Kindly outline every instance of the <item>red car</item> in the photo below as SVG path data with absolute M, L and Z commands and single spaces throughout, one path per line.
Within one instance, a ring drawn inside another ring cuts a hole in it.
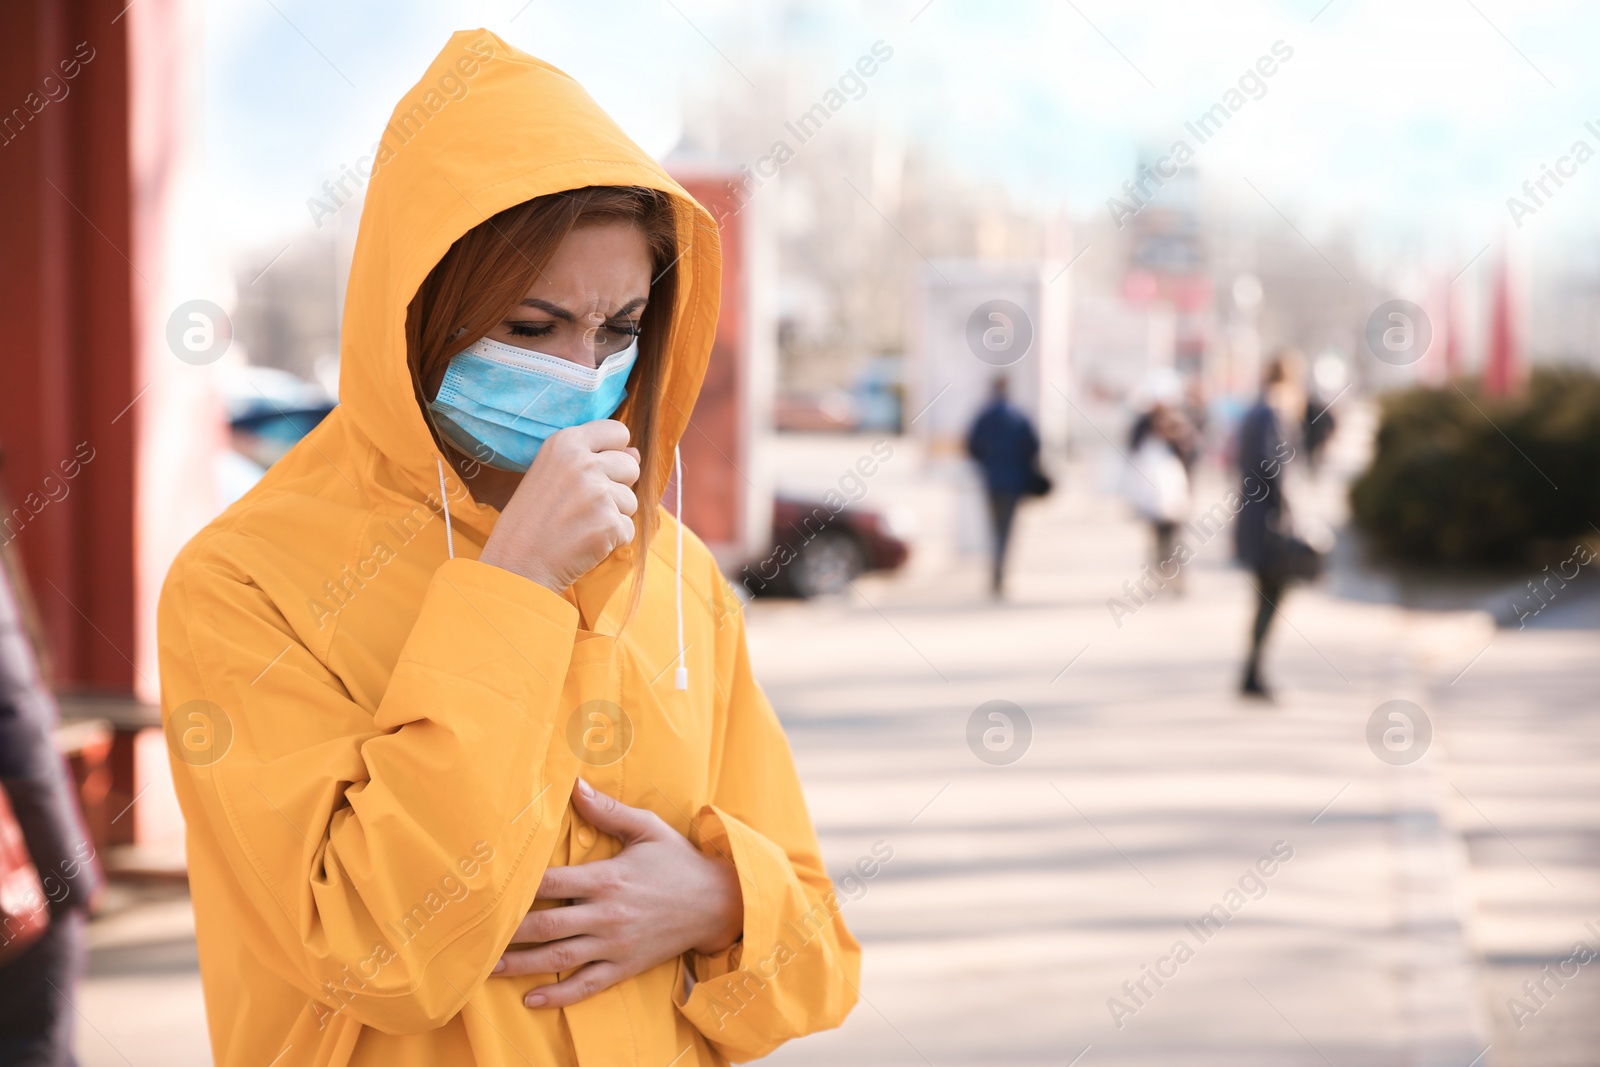
M 836 513 L 820 501 L 780 498 L 775 501 L 772 546 L 766 557 L 745 567 L 735 578 L 754 595 L 795 596 L 805 598 L 842 593 L 853 579 L 868 571 L 895 570 L 909 558 L 909 544 L 891 528 L 894 524 L 879 512 L 847 505 Z

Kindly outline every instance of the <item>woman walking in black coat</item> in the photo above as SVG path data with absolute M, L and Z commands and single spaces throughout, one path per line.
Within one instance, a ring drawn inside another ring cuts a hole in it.
M 1234 524 L 1236 559 L 1252 571 L 1257 603 L 1241 687 L 1244 696 L 1267 699 L 1272 694 L 1261 678 L 1260 663 L 1265 640 L 1290 579 L 1280 550 L 1287 532 L 1287 509 L 1283 494 L 1284 465 L 1295 457 L 1295 449 L 1286 436 L 1285 426 L 1298 426 L 1298 410 L 1304 402 L 1294 376 L 1298 356 L 1290 350 L 1277 353 L 1264 368 L 1262 391 L 1254 405 L 1244 414 L 1238 429 L 1238 460 L 1244 503 Z

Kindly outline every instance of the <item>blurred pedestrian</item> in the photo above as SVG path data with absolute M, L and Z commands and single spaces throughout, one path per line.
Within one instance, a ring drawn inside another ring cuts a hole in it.
M 1136 421 L 1130 436 L 1131 469 L 1128 479 L 1128 494 L 1137 513 L 1150 524 L 1153 532 L 1153 568 L 1177 593 L 1182 591 L 1182 565 L 1172 563 L 1176 548 L 1178 529 L 1189 513 L 1191 497 L 1191 472 L 1198 453 L 1198 443 L 1195 431 L 1181 412 L 1164 401 L 1157 401 Z
M 1236 558 L 1253 572 L 1256 606 L 1240 692 L 1248 697 L 1270 699 L 1272 693 L 1262 680 L 1260 666 L 1264 643 L 1289 583 L 1301 566 L 1297 549 L 1305 547 L 1288 529 L 1288 511 L 1283 491 L 1284 467 L 1296 453 L 1285 427 L 1298 427 L 1303 417 L 1304 396 L 1298 383 L 1298 355 L 1289 349 L 1275 354 L 1264 369 L 1261 395 L 1245 413 L 1238 428 L 1237 460 L 1244 503 L 1235 521 Z
M 9 858 L 0 874 L 0 917 L 5 923 L 0 935 L 0 1063 L 12 1067 L 75 1067 L 73 1049 L 75 988 L 85 969 L 87 911 L 101 881 L 65 762 L 53 742 L 58 710 L 53 696 L 41 678 L 40 663 L 20 606 L 15 572 L 0 564 L 0 783 L 26 851 L 6 849 Z M 7 890 L 25 886 L 20 896 Z
M 1320 470 L 1323 454 L 1337 427 L 1337 419 L 1331 408 L 1331 402 L 1323 394 L 1321 388 L 1313 388 L 1306 404 L 1301 429 L 1302 438 L 1305 448 L 1308 468 L 1314 475 Z
M 973 423 L 967 438 L 968 453 L 979 464 L 983 477 L 991 523 L 992 595 L 998 598 L 1003 594 L 1005 561 L 1016 509 L 1022 497 L 1037 492 L 1039 439 L 1029 418 L 1009 401 L 1007 378 L 997 377 L 993 382 L 990 399 Z
M 1183 387 L 1180 411 L 1192 429 L 1195 446 L 1193 453 L 1188 463 L 1192 480 L 1194 467 L 1206 442 L 1210 419 L 1208 404 L 1206 398 L 1204 384 L 1200 376 L 1196 374 L 1189 377 Z
M 1348 370 L 1341 355 L 1332 350 L 1325 352 L 1314 361 L 1306 382 L 1306 400 L 1301 430 L 1308 469 L 1313 476 L 1319 472 L 1327 445 L 1336 432 L 1338 421 L 1332 408 L 1348 389 Z

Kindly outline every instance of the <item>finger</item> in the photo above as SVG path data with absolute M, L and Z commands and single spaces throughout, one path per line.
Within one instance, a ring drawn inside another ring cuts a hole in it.
M 621 451 L 629 446 L 630 432 L 626 424 L 614 419 L 605 419 L 587 423 L 575 428 L 581 431 L 584 445 L 592 452 Z
M 584 900 L 591 899 L 598 895 L 610 870 L 607 865 L 614 861 L 600 860 L 595 862 L 570 866 L 555 866 L 547 868 L 536 894 L 536 900 Z
M 664 825 L 657 815 L 645 809 L 632 807 L 592 788 L 580 777 L 575 784 L 572 796 L 575 811 L 599 830 L 619 839 L 625 845 L 634 841 L 656 836 Z
M 510 938 L 510 944 L 532 944 L 549 942 L 580 935 L 598 933 L 600 928 L 600 908 L 582 904 L 549 908 L 536 908 L 527 913 Z M 551 868 L 555 870 L 565 870 L 568 868 Z
M 523 1000 L 529 1008 L 547 1007 L 552 1008 L 565 1007 L 583 1000 L 611 986 L 623 977 L 621 969 L 618 965 L 609 961 L 599 961 L 586 964 L 575 973 L 564 980 L 534 989 Z
M 599 937 L 581 936 L 556 941 L 529 949 L 509 950 L 503 954 L 493 974 L 500 977 L 514 977 L 532 974 L 556 974 L 574 969 L 603 958 L 604 943 Z
M 637 496 L 628 486 L 614 481 L 611 485 L 611 495 L 618 512 L 625 516 L 631 516 L 635 514 L 638 507 Z
M 633 456 L 636 462 L 642 462 L 642 457 L 641 452 L 637 447 L 630 446 L 624 450 L 624 451 Z
M 634 485 L 640 476 L 640 467 L 638 459 L 630 454 L 630 450 L 610 450 L 597 454 L 602 472 L 611 480 L 626 485 Z

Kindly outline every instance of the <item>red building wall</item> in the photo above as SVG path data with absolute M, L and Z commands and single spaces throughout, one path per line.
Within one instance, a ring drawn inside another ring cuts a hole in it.
M 746 229 L 736 191 L 730 191 L 728 173 L 674 174 L 674 178 L 719 221 L 722 256 L 721 303 L 716 338 L 702 388 L 680 449 L 685 472 L 684 522 L 715 550 L 738 546 L 743 538 L 743 517 L 747 492 L 748 442 L 745 403 L 750 370 L 746 326 Z
M 0 519 L 0 538 L 20 557 L 43 623 L 57 686 L 128 693 L 134 678 L 134 419 L 127 409 L 140 390 L 135 378 L 128 124 L 128 60 L 123 2 L 34 0 L 7 5 L 5 32 L 0 34 L 0 299 L 0 479 L 9 505 Z

